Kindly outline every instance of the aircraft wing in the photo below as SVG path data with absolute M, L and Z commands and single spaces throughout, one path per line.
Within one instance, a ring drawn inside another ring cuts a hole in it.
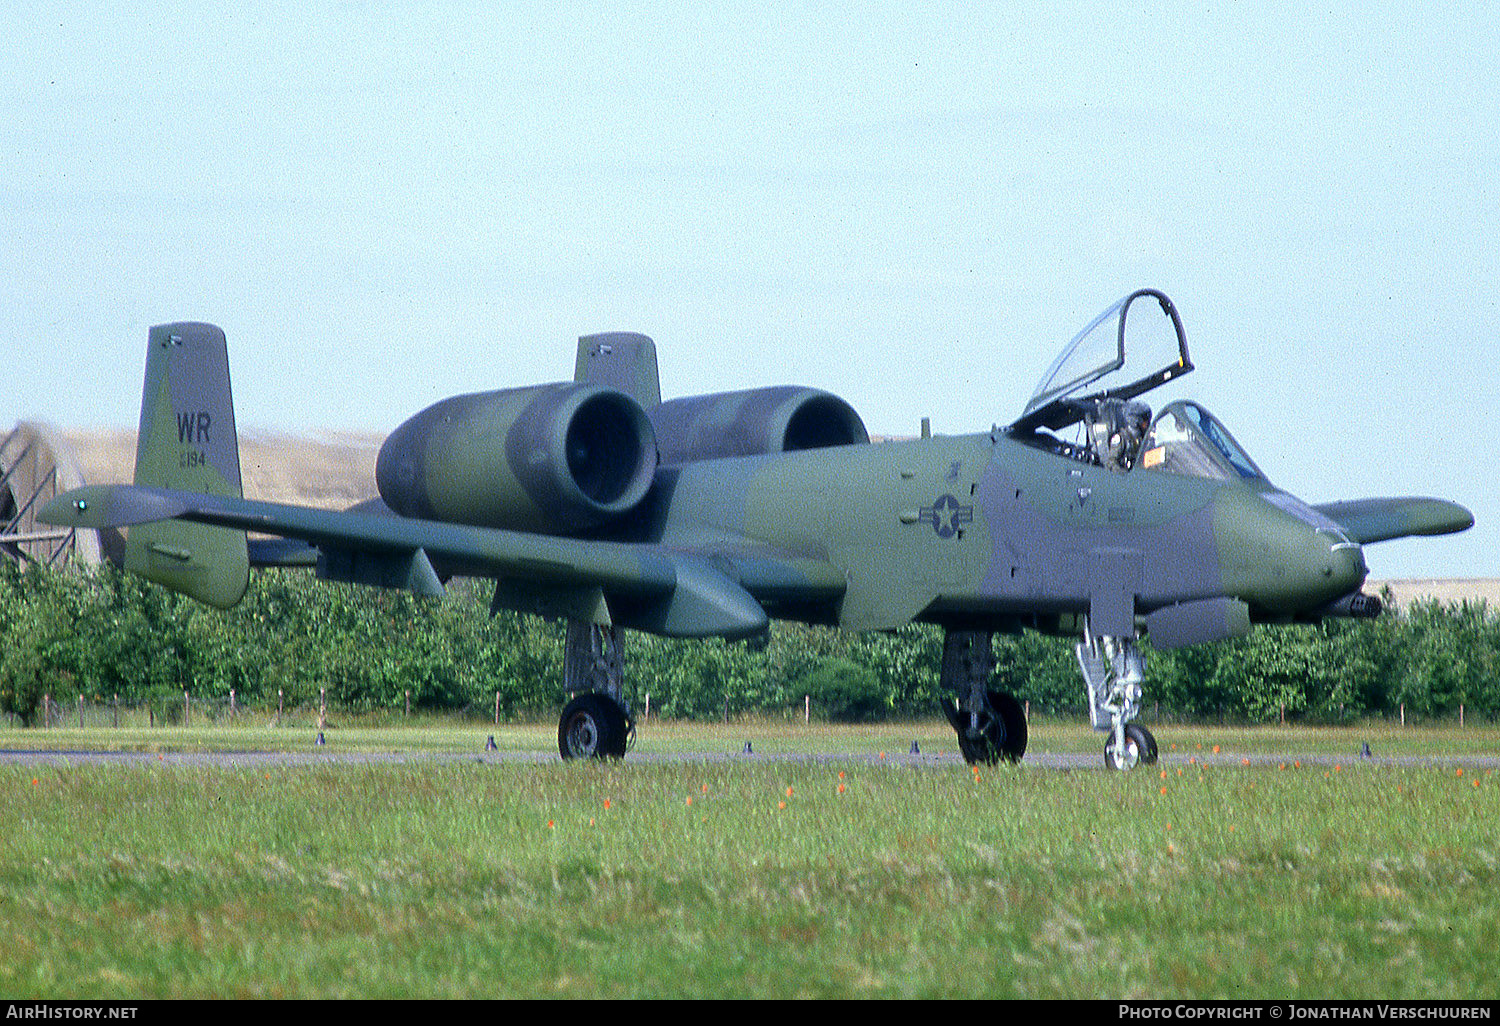
M 123 485 L 78 488 L 53 499 L 37 518 L 66 527 L 104 528 L 177 520 L 298 540 L 318 549 L 319 576 L 439 595 L 444 590 L 434 565 L 453 575 L 497 577 L 496 605 L 625 626 L 675 637 L 747 637 L 764 631 L 769 621 L 760 598 L 835 598 L 844 591 L 844 577 L 828 564 L 744 547 L 740 551 L 706 552 L 654 544 L 583 540 L 353 511 L 340 512 L 177 490 Z M 306 565 L 308 558 L 286 558 L 262 562 Z M 190 553 L 162 550 L 161 557 L 188 560 Z
M 1465 530 L 1473 525 L 1474 517 L 1470 511 L 1457 503 L 1433 498 L 1374 498 L 1327 503 L 1315 506 L 1316 510 L 1335 522 L 1351 540 L 1361 545 L 1415 535 L 1441 535 Z

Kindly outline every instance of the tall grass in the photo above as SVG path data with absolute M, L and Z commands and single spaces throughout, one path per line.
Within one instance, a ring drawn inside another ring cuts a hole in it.
M 15 997 L 289 996 L 412 997 L 521 996 L 1492 997 L 1500 965 L 1495 893 L 1500 882 L 1500 776 L 1481 765 L 1225 764 L 1181 760 L 1131 774 L 919 764 L 863 756 L 812 761 L 696 760 L 595 765 L 454 761 L 234 769 L 175 764 L 0 766 L 0 991 Z M 858 732 L 828 739 L 849 749 L 883 741 Z

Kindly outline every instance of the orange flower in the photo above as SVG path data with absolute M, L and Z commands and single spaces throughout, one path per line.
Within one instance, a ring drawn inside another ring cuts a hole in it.
M 788 786 L 786 792 L 787 797 L 789 798 L 793 796 L 794 790 L 792 786 Z
M 785 801 L 779 801 L 778 808 L 783 810 L 787 807 Z
M 839 783 L 837 789 L 837 793 L 841 794 L 845 793 L 846 787 L 844 783 Z
M 691 806 L 692 802 L 692 797 L 687 795 L 686 802 L 686 806 Z
M 607 810 L 611 808 L 611 801 L 609 798 L 605 798 L 603 804 L 604 808 Z

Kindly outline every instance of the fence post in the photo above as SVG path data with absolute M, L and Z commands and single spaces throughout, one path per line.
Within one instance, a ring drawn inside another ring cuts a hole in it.
M 318 723 L 317 727 L 320 733 L 326 728 L 326 688 L 320 688 L 320 698 Z
M 50 708 L 51 704 L 50 697 L 50 693 L 45 693 L 43 702 L 44 706 L 44 714 L 43 727 L 50 727 L 50 721 L 51 717 Z
M 649 693 L 646 693 L 645 700 L 643 722 L 649 721 L 650 715 L 650 703 L 651 697 Z
M 1465 713 L 1464 704 L 1461 703 L 1459 707 L 1459 723 L 1461 730 L 1465 724 Z
M 804 695 L 804 720 L 805 724 L 810 724 L 810 695 Z
M 236 694 L 235 689 L 231 688 L 229 692 L 229 710 L 232 718 L 236 712 Z
M 114 726 L 117 730 L 119 726 L 119 697 L 116 692 L 113 697 L 113 716 Z
M 500 692 L 497 690 L 495 694 L 495 725 L 498 727 L 500 723 Z
M 284 690 L 278 688 L 278 705 L 277 709 L 276 726 L 281 727 L 283 712 Z
M 183 724 L 185 728 L 190 726 L 190 697 L 188 692 L 185 688 L 183 693 L 184 711 L 184 720 Z
M 410 690 L 408 689 L 404 692 L 405 702 L 405 716 L 409 718 L 410 714 L 411 701 L 410 700 Z

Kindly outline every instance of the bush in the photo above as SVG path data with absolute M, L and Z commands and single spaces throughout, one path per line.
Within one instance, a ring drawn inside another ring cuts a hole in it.
M 402 593 L 318 581 L 302 571 L 273 571 L 254 575 L 243 603 L 228 611 L 210 609 L 110 566 L 54 570 L 0 560 L 0 708 L 29 724 L 38 718 L 43 694 L 60 704 L 118 696 L 127 703 L 158 699 L 177 709 L 184 690 L 200 698 L 236 691 L 241 701 L 313 703 L 324 688 L 331 705 L 360 710 L 403 708 L 408 691 L 414 708 L 491 708 L 498 694 L 505 717 L 554 712 L 562 703 L 562 625 L 519 614 L 488 615 L 487 582 L 450 581 L 450 599 L 434 602 Z M 1247 637 L 1148 655 L 1146 709 L 1167 717 L 1334 722 L 1361 715 L 1455 716 L 1500 717 L 1500 618 L 1483 603 L 1426 603 L 1370 621 L 1336 620 L 1317 626 L 1260 626 Z M 896 715 L 930 715 L 947 695 L 939 685 L 944 633 L 932 625 L 911 624 L 891 632 L 845 633 L 826 627 L 777 622 L 762 644 L 664 639 L 631 632 L 625 641 L 627 694 L 638 704 L 649 692 L 654 715 L 691 718 L 800 714 L 805 693 L 828 720 L 865 721 Z M 1033 713 L 1086 716 L 1087 705 L 1070 640 L 1028 632 L 994 636 L 995 670 L 990 685 L 1030 704 Z
M 890 710 L 888 691 L 882 688 L 873 670 L 844 659 L 825 660 L 800 680 L 801 689 L 811 700 L 813 708 L 824 718 L 836 722 L 868 722 L 883 718 Z

